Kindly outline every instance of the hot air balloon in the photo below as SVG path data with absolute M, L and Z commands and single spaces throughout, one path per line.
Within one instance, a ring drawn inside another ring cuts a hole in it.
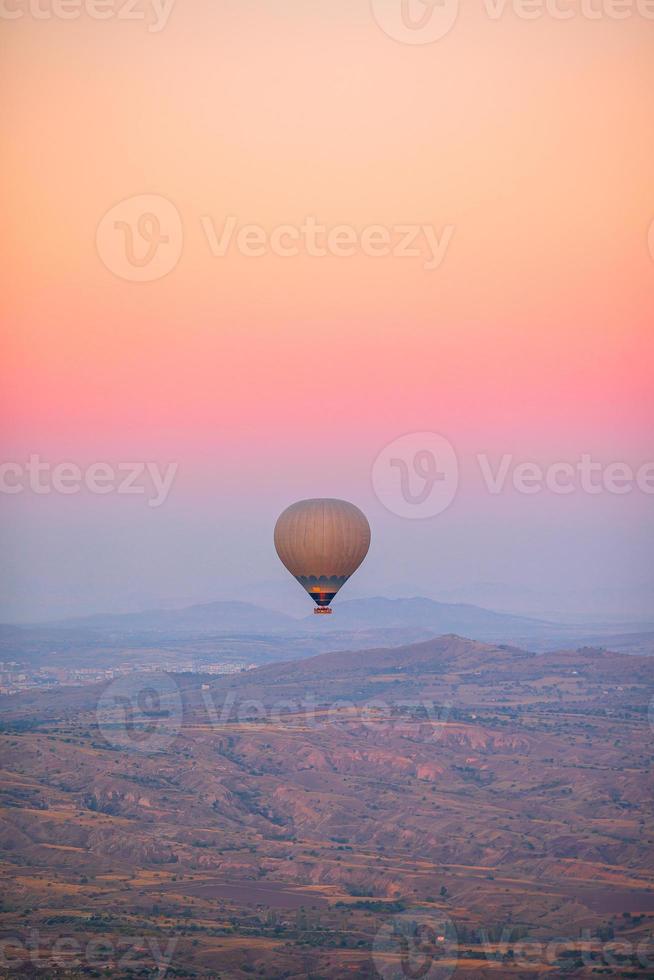
M 275 547 L 280 560 L 314 600 L 317 605 L 315 614 L 331 614 L 330 604 L 339 590 L 362 563 L 369 549 L 371 534 L 368 522 L 364 514 L 351 503 L 336 499 L 309 499 L 292 504 L 278 518 L 274 533 Z

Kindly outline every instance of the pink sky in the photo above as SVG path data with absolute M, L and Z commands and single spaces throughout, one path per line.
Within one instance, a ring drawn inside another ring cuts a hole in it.
M 201 526 L 207 519 L 218 550 L 233 556 L 233 516 L 253 514 L 241 577 L 273 575 L 266 528 L 280 507 L 303 495 L 343 495 L 362 505 L 388 544 L 379 551 L 378 581 L 392 582 L 388 564 L 425 566 L 424 536 L 445 537 L 455 581 L 495 575 L 497 502 L 470 482 L 450 511 L 417 530 L 383 511 L 370 489 L 370 467 L 381 447 L 407 432 L 429 430 L 444 433 L 457 448 L 464 472 L 477 452 L 548 462 L 587 453 L 636 465 L 651 456 L 654 270 L 647 233 L 654 216 L 652 93 L 654 24 L 636 13 L 627 19 L 522 20 L 510 11 L 494 22 L 479 4 L 466 6 L 450 34 L 432 44 L 404 45 L 381 31 L 368 2 L 177 2 L 163 31 L 149 32 L 145 21 L 34 19 L 29 13 L 4 25 L 5 159 L 2 211 L 6 235 L 2 398 L 7 418 L 4 459 L 20 460 L 35 452 L 51 460 L 175 460 L 181 468 L 173 496 L 155 515 L 119 501 L 8 498 L 18 586 L 7 589 L 6 609 L 37 614 L 46 594 L 61 592 L 62 546 L 70 590 L 88 579 L 88 560 L 78 543 L 112 531 L 113 554 L 96 553 L 98 587 L 87 603 L 95 608 L 146 582 L 154 594 L 182 594 L 223 590 Z M 454 230 L 442 264 L 429 271 L 418 258 L 212 255 L 201 222 L 208 215 L 219 230 L 229 214 L 243 224 L 300 226 L 308 214 L 329 226 L 424 224 Z M 582 574 L 580 527 L 587 518 L 604 534 L 618 581 L 651 580 L 633 542 L 652 532 L 651 498 L 568 503 L 545 497 L 532 506 L 504 502 L 502 521 L 520 538 L 501 575 L 519 582 L 522 564 L 556 526 L 562 538 L 546 563 L 549 579 L 568 558 L 576 581 Z M 106 269 L 95 246 L 98 224 L 112 205 L 140 194 L 165 196 L 182 216 L 183 244 L 178 263 L 166 277 L 150 282 L 126 281 Z M 491 534 L 473 567 L 459 561 L 457 541 L 471 521 Z M 28 526 L 62 532 L 37 560 L 21 538 Z M 184 543 L 187 568 L 166 557 L 168 539 Z M 151 522 L 140 561 L 133 567 L 132 546 L 144 533 L 141 521 Z

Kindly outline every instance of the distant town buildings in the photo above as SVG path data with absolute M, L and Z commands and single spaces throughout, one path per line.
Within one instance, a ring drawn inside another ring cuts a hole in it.
M 112 667 L 54 667 L 36 666 L 14 661 L 0 661 L 0 695 L 9 695 L 35 688 L 46 690 L 63 686 L 82 686 L 96 684 L 135 672 L 154 672 L 187 673 L 212 675 L 233 674 L 252 669 L 258 665 L 238 661 L 209 663 L 184 661 L 177 663 L 171 660 L 165 663 L 139 662 L 122 663 Z

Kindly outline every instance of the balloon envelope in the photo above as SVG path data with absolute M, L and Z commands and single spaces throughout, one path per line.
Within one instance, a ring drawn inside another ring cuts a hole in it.
M 362 563 L 368 551 L 371 537 L 369 524 L 364 514 L 350 502 L 334 499 L 311 499 L 294 503 L 283 512 L 276 523 L 274 534 L 275 547 L 281 561 L 320 607 L 315 612 L 331 612 L 328 607 L 335 595 Z

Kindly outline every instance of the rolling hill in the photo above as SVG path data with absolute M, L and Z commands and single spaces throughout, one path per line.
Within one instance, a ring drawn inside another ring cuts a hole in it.
M 652 973 L 638 952 L 654 927 L 654 834 L 651 732 L 647 713 L 654 680 L 654 661 L 589 648 L 538 654 L 449 635 L 402 647 L 330 653 L 226 676 L 168 675 L 168 698 L 155 704 L 139 697 L 154 684 L 152 673 L 122 678 L 112 714 L 101 714 L 113 687 L 105 685 L 0 697 L 2 789 L 0 816 L 0 870 L 5 882 L 4 929 L 27 949 L 35 934 L 47 977 L 71 976 L 53 957 L 56 941 L 65 935 L 83 949 L 96 940 L 115 950 L 131 936 L 144 977 L 153 943 L 171 947 L 171 976 L 362 979 L 407 976 L 384 970 L 401 958 L 402 946 L 380 952 L 379 937 L 421 916 L 433 933 L 453 936 L 448 956 L 422 947 L 435 977 L 535 979 L 542 975 L 591 978 L 599 973 L 647 978 Z M 33 964 L 18 957 L 10 975 L 33 977 Z M 100 972 L 124 978 L 116 959 Z

